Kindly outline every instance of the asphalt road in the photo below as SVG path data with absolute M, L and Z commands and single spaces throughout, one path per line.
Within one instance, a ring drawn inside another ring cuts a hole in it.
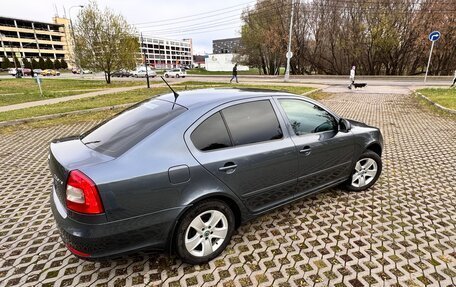
M 360 82 L 367 83 L 368 86 L 394 86 L 405 87 L 414 89 L 429 86 L 437 86 L 441 87 L 450 86 L 452 81 L 452 76 L 430 76 L 427 80 L 427 84 L 424 83 L 424 76 L 358 76 L 355 82 Z M 291 76 L 289 83 L 301 84 L 320 85 L 326 86 L 328 85 L 343 86 L 347 86 L 349 82 L 348 76 L 337 76 L 308 75 L 304 76 Z M 170 82 L 195 81 L 222 82 L 229 82 L 231 75 L 190 75 L 184 78 L 169 78 L 166 80 Z M 284 82 L 283 76 L 248 75 L 239 75 L 239 83 L 262 82 L 266 83 L 271 82 Z M 104 80 L 103 73 L 81 75 L 77 75 L 69 73 L 65 73 L 57 77 L 46 77 L 46 79 L 77 79 L 100 80 Z M 143 81 L 146 83 L 146 78 L 122 78 L 112 77 L 112 81 Z M 162 80 L 158 77 L 149 79 L 153 82 L 159 82 Z M 1 75 L 0 79 L 5 78 L 12 78 L 8 75 Z

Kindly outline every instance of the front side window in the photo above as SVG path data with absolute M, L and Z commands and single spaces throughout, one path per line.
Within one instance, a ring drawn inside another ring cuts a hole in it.
M 295 134 L 299 136 L 304 134 L 315 133 L 326 131 L 337 130 L 337 123 L 334 117 L 326 111 L 317 105 L 302 100 L 286 99 L 280 99 L 279 101 L 286 114 Z
M 267 141 L 282 138 L 283 134 L 276 115 L 271 104 L 268 100 L 261 100 L 263 101 L 258 101 L 239 104 L 223 109 L 222 113 L 231 134 L 233 145 L 240 145 Z

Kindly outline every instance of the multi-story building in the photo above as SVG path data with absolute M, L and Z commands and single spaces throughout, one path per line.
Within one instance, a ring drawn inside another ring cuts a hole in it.
M 157 69 L 164 69 L 188 66 L 192 66 L 192 39 L 183 39 L 183 41 L 152 37 L 144 37 L 142 43 L 140 38 L 142 57 L 145 55 L 147 64 Z
M 239 52 L 239 50 L 241 43 L 241 38 L 239 37 L 237 38 L 231 38 L 223 39 L 213 40 L 213 54 L 235 54 Z
M 63 59 L 71 66 L 74 64 L 73 41 L 71 37 L 69 19 L 57 17 L 53 18 L 53 23 L 42 22 L 12 18 L 0 17 L 0 43 L 1 41 L 0 57 L 8 57 L 12 62 L 14 54 L 18 58 L 34 59 L 39 57 L 48 58 L 52 60 Z

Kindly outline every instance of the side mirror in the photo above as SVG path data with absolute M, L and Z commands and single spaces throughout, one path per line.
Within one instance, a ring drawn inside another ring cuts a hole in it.
M 346 133 L 351 130 L 351 125 L 349 121 L 343 118 L 342 117 L 339 121 L 339 131 Z

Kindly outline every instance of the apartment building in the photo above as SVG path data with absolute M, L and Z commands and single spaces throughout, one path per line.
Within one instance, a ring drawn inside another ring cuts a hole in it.
M 192 66 L 193 61 L 192 39 L 174 40 L 155 37 L 144 37 L 142 42 L 140 39 L 141 52 L 144 53 L 140 56 L 145 57 L 147 64 L 157 69 L 166 69 L 179 67 Z
M 239 48 L 241 47 L 241 38 L 239 37 L 237 38 L 218 39 L 212 41 L 213 45 L 213 54 L 234 54 L 239 52 Z
M 73 44 L 70 31 L 69 19 L 57 17 L 53 17 L 53 23 L 42 22 L 12 18 L 0 17 L 0 40 L 1 44 L 0 51 L 0 57 L 8 57 L 12 62 L 14 54 L 18 58 L 24 58 L 31 59 L 40 57 L 53 59 L 64 59 L 70 67 L 74 63 Z

